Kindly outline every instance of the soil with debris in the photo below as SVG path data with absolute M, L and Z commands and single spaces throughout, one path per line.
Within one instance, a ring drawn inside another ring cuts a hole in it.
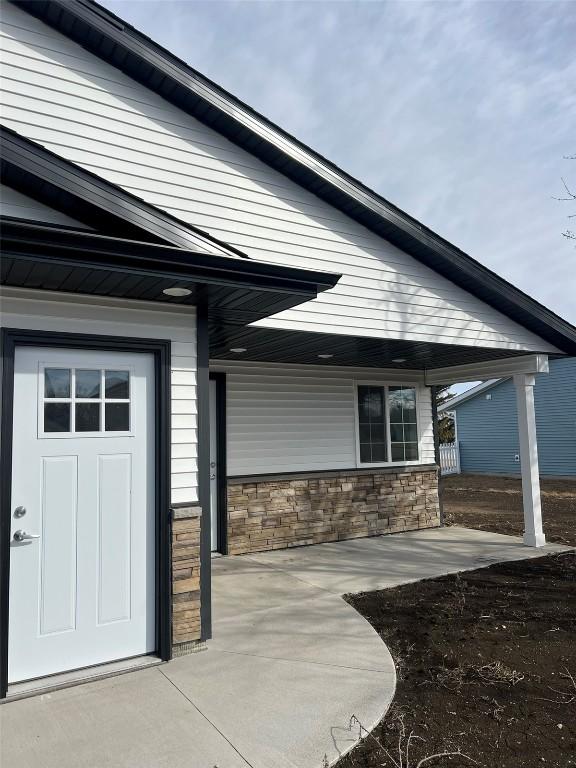
M 522 535 L 523 529 L 522 493 L 521 480 L 507 477 L 463 474 L 444 477 L 441 481 L 441 492 L 446 525 L 457 525 L 511 535 Z M 564 480 L 544 478 L 540 480 L 543 516 L 543 527 L 548 541 L 569 545 L 576 546 L 576 480 Z
M 487 768 L 569 768 L 576 765 L 576 553 L 570 552 L 521 561 L 494 565 L 483 569 L 419 582 L 392 589 L 347 596 L 346 600 L 372 624 L 392 652 L 398 672 L 398 685 L 392 709 L 372 733 L 337 763 L 338 768 L 429 768 L 480 766 Z M 456 755 L 424 759 L 445 752 Z

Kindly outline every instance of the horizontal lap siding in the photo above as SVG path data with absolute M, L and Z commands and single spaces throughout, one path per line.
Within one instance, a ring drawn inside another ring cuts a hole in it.
M 461 405 L 457 410 L 458 441 L 460 448 L 460 463 L 462 472 L 483 473 L 497 473 L 512 474 L 520 472 L 520 464 L 513 459 L 519 452 L 516 399 L 514 387 L 511 381 L 507 380 Z M 489 400 L 485 399 L 487 395 L 491 396 Z
M 45 205 L 5 185 L 0 185 L 0 215 L 21 219 L 29 220 L 74 227 L 84 229 L 90 229 L 68 216 Z
M 213 362 L 212 369 L 226 372 L 228 475 L 244 475 L 307 471 L 348 469 L 356 467 L 355 426 L 355 380 L 387 383 L 391 380 L 376 370 L 332 368 L 294 365 L 230 364 Z M 420 438 L 420 461 L 424 464 L 435 463 L 430 389 L 419 384 L 418 391 Z
M 24 292 L 15 289 L 6 289 L 2 294 L 2 326 L 37 330 L 162 339 L 171 341 L 171 377 L 172 381 L 171 404 L 171 503 L 193 503 L 198 501 L 197 482 L 196 363 L 196 324 L 194 307 L 181 312 L 152 308 L 139 302 L 129 303 L 111 300 L 83 300 L 81 305 L 68 297 L 55 294 Z
M 507 380 L 463 403 L 456 409 L 461 459 L 461 468 L 463 472 L 520 474 L 520 463 L 513 459 L 519 452 L 516 394 L 512 380 Z M 564 360 L 550 360 L 550 374 L 537 375 L 534 393 L 540 474 L 545 475 L 576 476 L 576 359 L 571 358 Z
M 325 332 L 551 352 L 551 346 L 281 175 L 213 131 L 19 9 L 7 5 L 3 10 L 4 58 L 4 121 L 12 128 L 172 214 L 203 229 L 262 261 L 343 273 L 339 286 L 311 302 L 259 323 L 268 327 Z
M 550 374 L 538 376 L 535 391 L 535 404 L 540 468 L 542 474 L 576 476 L 576 357 L 563 360 L 554 360 L 550 362 Z

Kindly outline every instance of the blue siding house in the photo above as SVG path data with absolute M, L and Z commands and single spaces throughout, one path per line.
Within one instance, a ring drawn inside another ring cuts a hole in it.
M 455 412 L 457 441 L 460 449 L 460 467 L 462 472 L 505 474 L 520 474 L 519 445 L 515 387 L 512 379 L 502 379 L 483 383 L 449 401 L 439 408 L 439 414 Z M 546 476 L 576 476 L 576 358 L 550 360 L 550 374 L 537 375 L 534 392 L 540 474 Z

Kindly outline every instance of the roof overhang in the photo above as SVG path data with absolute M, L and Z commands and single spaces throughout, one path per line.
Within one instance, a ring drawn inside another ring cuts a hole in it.
M 7 127 L 0 125 L 0 140 L 2 148 L 0 170 L 3 183 L 68 215 L 100 232 L 111 236 L 180 246 L 190 252 L 213 253 L 226 256 L 248 258 L 245 254 L 202 231 L 176 218 L 89 171 L 65 159 Z
M 40 225 L 11 219 L 2 221 L 2 260 L 0 266 L 0 284 L 8 286 L 189 305 L 203 304 L 207 307 L 213 328 L 220 324 L 245 325 L 315 298 L 319 292 L 332 288 L 338 281 L 339 275 L 284 267 L 250 260 L 233 259 L 212 254 L 190 252 L 180 248 L 108 237 L 93 233 Z M 177 286 L 188 289 L 191 294 L 177 298 L 163 294 L 164 289 Z
M 522 325 L 567 354 L 576 354 L 576 328 L 488 269 L 296 139 L 104 8 L 89 0 L 11 0 L 11 1 L 198 119 L 311 192 L 412 255 L 420 261 Z
M 349 366 L 426 373 L 425 383 L 432 385 L 434 372 L 440 369 L 442 376 L 449 377 L 451 382 L 461 381 L 459 377 L 469 375 L 472 370 L 487 372 L 493 370 L 492 376 L 499 375 L 497 371 L 508 365 L 525 366 L 524 361 L 536 357 L 523 351 L 504 349 L 485 348 L 474 345 L 457 345 L 408 340 L 362 337 L 351 335 L 270 329 L 262 327 L 239 327 L 222 323 L 210 333 L 210 358 L 218 360 L 238 360 L 239 356 L 230 350 L 238 347 L 246 349 L 241 359 L 254 362 L 285 363 L 332 366 Z M 482 377 L 476 374 L 476 380 Z

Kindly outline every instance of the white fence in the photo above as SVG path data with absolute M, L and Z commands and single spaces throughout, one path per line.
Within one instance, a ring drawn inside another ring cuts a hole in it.
M 460 474 L 460 452 L 458 443 L 451 444 L 440 444 L 440 459 L 441 475 Z

